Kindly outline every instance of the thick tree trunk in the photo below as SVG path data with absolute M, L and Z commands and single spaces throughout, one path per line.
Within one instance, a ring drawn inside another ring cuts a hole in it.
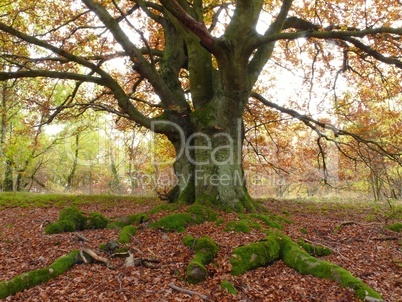
M 245 185 L 245 180 L 242 161 L 243 127 L 241 119 L 229 120 L 222 119 L 218 126 L 210 128 L 207 133 L 203 132 L 197 134 L 194 140 L 195 160 L 195 191 L 196 201 L 203 204 L 212 204 L 227 210 L 234 210 L 239 211 L 248 210 L 252 210 L 252 202 Z
M 198 119 L 195 117 L 193 127 L 196 131 L 183 133 L 180 140 L 171 140 L 175 148 L 177 157 L 175 162 L 174 167 L 178 182 L 176 187 L 172 191 L 168 200 L 187 204 L 194 202 L 230 211 L 255 211 L 255 205 L 247 191 L 242 163 L 243 125 L 242 120 L 238 118 L 234 119 L 221 119 L 218 125 L 210 125 L 208 120 L 211 120 L 211 116 L 203 116 Z

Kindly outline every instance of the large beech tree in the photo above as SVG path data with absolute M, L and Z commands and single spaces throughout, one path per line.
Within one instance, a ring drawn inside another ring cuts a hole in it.
M 285 0 L 192 1 L 172 0 L 149 1 L 141 0 L 9 1 L 2 1 L 0 9 L 0 41 L 2 70 L 0 80 L 27 77 L 53 78 L 52 85 L 64 85 L 68 95 L 64 100 L 53 99 L 51 93 L 47 99 L 37 100 L 38 108 L 48 112 L 48 122 L 61 115 L 68 116 L 68 110 L 74 107 L 79 111 L 91 108 L 106 110 L 166 136 L 175 148 L 177 156 L 174 166 L 179 185 L 171 193 L 175 200 L 188 203 L 196 202 L 212 204 L 236 210 L 255 210 L 254 205 L 246 190 L 242 165 L 242 148 L 244 136 L 244 113 L 248 105 L 272 108 L 299 120 L 317 133 L 318 152 L 323 153 L 322 140 L 333 141 L 340 152 L 347 152 L 351 141 L 396 160 L 400 157 L 397 149 L 315 118 L 304 112 L 302 104 L 292 99 L 286 106 L 264 96 L 259 83 L 262 73 L 272 63 L 288 68 L 307 70 L 310 90 L 314 88 L 313 82 L 329 78 L 330 90 L 336 90 L 336 81 L 341 75 L 359 84 L 356 89 L 365 85 L 375 92 L 374 85 L 389 85 L 387 98 L 397 99 L 400 89 L 400 79 L 402 36 L 400 2 L 391 0 L 376 2 L 364 0 L 349 2 L 334 0 L 299 1 Z M 343 116 L 347 116 L 346 108 L 354 108 L 350 104 L 341 108 Z M 347 144 L 343 137 L 350 137 Z

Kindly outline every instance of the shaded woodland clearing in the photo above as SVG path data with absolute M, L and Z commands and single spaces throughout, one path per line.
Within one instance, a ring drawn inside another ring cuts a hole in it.
M 263 239 L 265 235 L 253 228 L 249 234 L 224 231 L 225 222 L 217 226 L 215 222 L 206 222 L 200 225 L 189 226 L 184 233 L 164 232 L 143 227 L 139 230 L 129 244 L 129 248 L 141 250 L 143 258 L 154 256 L 161 261 L 160 267 L 155 269 L 141 267 L 125 268 L 123 259 L 111 259 L 115 269 L 107 269 L 104 264 L 77 265 L 67 272 L 48 282 L 7 298 L 6 301 L 92 301 L 96 300 L 113 301 L 193 301 L 202 300 L 197 296 L 192 296 L 172 290 L 168 285 L 172 283 L 205 295 L 212 301 L 358 301 L 352 290 L 340 287 L 337 283 L 298 273 L 279 261 L 267 267 L 257 269 L 236 277 L 231 276 L 228 258 L 235 247 Z M 296 240 L 301 237 L 309 241 L 331 247 L 334 252 L 324 258 L 345 268 L 381 294 L 386 301 L 400 301 L 402 294 L 402 269 L 401 234 L 384 229 L 382 223 L 390 209 L 380 204 L 312 202 L 304 201 L 274 201 L 264 202 L 268 209 L 291 220 L 292 224 L 284 224 L 284 233 Z M 0 244 L 0 271 L 1 281 L 10 279 L 21 273 L 47 266 L 57 258 L 75 249 L 90 248 L 97 251 L 100 244 L 118 238 L 118 231 L 108 229 L 80 231 L 90 241 L 84 242 L 78 240 L 75 232 L 51 235 L 45 235 L 41 226 L 45 220 L 56 221 L 60 210 L 67 204 L 50 202 L 46 207 L 2 207 L 0 218 L 1 231 Z M 187 233 L 197 237 L 208 235 L 220 245 L 217 257 L 208 267 L 210 275 L 206 281 L 197 285 L 192 285 L 184 281 L 187 264 L 195 254 L 181 242 Z M 99 202 L 74 201 L 83 213 L 100 212 L 109 218 L 147 211 L 161 203 L 152 199 L 135 200 L 131 199 L 108 198 L 103 201 L 98 196 Z M 226 293 L 220 286 L 222 280 L 229 280 L 239 290 L 237 295 Z M 223 214 L 225 221 L 236 220 L 236 213 Z M 158 213 L 150 216 L 150 221 L 156 220 L 167 213 Z

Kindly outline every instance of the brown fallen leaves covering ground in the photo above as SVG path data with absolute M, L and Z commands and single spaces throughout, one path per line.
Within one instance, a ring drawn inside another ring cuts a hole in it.
M 267 267 L 256 269 L 236 278 L 230 275 L 229 257 L 233 248 L 264 238 L 264 234 L 254 230 L 250 234 L 223 232 L 224 224 L 219 227 L 214 223 L 206 223 L 190 227 L 183 233 L 167 233 L 157 230 L 151 230 L 145 227 L 139 230 L 130 243 L 130 247 L 141 250 L 143 258 L 157 257 L 161 262 L 161 267 L 156 269 L 141 267 L 125 268 L 123 259 L 112 259 L 113 269 L 107 269 L 104 264 L 76 265 L 66 273 L 48 282 L 5 299 L 5 301 L 203 301 L 200 297 L 179 292 L 168 287 L 169 283 L 206 295 L 212 301 L 358 301 L 350 289 L 341 288 L 337 283 L 298 273 L 279 261 Z M 364 219 L 369 213 L 364 208 L 352 210 L 348 207 L 336 206 L 334 211 L 325 204 L 314 204 L 306 202 L 269 201 L 265 204 L 274 213 L 283 215 L 283 211 L 288 212 L 293 224 L 285 225 L 284 232 L 295 240 L 302 237 L 312 242 L 323 244 L 332 248 L 335 252 L 324 259 L 338 264 L 347 269 L 383 295 L 385 301 L 402 301 L 402 269 L 398 261 L 402 261 L 402 235 L 386 230 L 378 223 L 369 223 Z M 88 248 L 98 251 L 99 245 L 118 238 L 118 230 L 86 230 L 80 233 L 88 238 L 89 242 L 78 241 L 75 233 L 68 233 L 46 236 L 40 226 L 44 220 L 56 221 L 60 208 L 49 208 L 13 208 L 0 210 L 0 281 L 10 279 L 19 274 L 50 265 L 55 259 L 75 249 Z M 197 237 L 208 234 L 221 246 L 215 262 L 209 265 L 210 277 L 203 283 L 196 285 L 187 284 L 184 279 L 187 264 L 193 257 L 193 252 L 182 243 L 182 239 L 187 233 Z M 113 205 L 93 204 L 78 207 L 85 213 L 99 211 L 108 218 L 147 211 L 157 205 L 157 201 L 153 204 L 146 205 L 127 202 L 117 202 Z M 221 280 L 229 280 L 239 291 L 238 295 L 229 294 L 220 288 Z M 338 232 L 334 232 L 335 227 L 344 221 L 352 221 L 357 223 L 344 225 Z M 230 220 L 234 218 L 234 214 L 225 214 L 225 219 Z M 150 219 L 157 219 L 162 214 L 156 214 Z

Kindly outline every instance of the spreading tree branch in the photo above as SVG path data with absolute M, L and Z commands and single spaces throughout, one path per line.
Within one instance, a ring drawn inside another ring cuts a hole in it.
M 289 115 L 301 121 L 307 126 L 316 132 L 319 138 L 323 138 L 327 140 L 335 143 L 339 151 L 340 147 L 340 143 L 336 140 L 332 138 L 325 134 L 322 130 L 326 129 L 331 131 L 334 135 L 335 138 L 342 136 L 350 137 L 354 139 L 358 144 L 362 144 L 371 150 L 378 153 L 383 156 L 387 157 L 401 165 L 402 165 L 401 157 L 402 153 L 400 152 L 392 152 L 385 149 L 381 144 L 376 141 L 370 139 L 366 139 L 356 134 L 343 129 L 339 129 L 332 124 L 319 121 L 309 116 L 300 113 L 292 109 L 289 109 L 274 103 L 268 100 L 261 95 L 257 93 L 253 92 L 251 96 L 267 106 Z
M 207 48 L 213 54 L 216 50 L 217 45 L 216 40 L 210 33 L 203 22 L 198 21 L 191 16 L 176 0 L 160 0 L 164 7 L 175 17 L 188 29 L 196 35 L 200 40 L 205 48 Z

